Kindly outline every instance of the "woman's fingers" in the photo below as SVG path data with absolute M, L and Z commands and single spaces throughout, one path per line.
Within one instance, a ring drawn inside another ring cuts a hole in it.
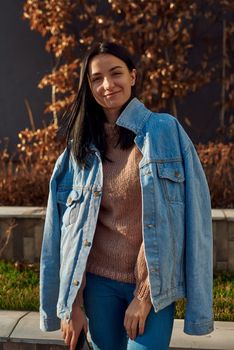
M 61 330 L 64 341 L 66 345 L 70 346 L 70 350 L 75 350 L 79 335 L 82 327 L 87 335 L 88 329 L 88 323 L 85 315 L 79 306 L 73 306 L 73 316 L 71 320 L 67 323 L 66 324 L 64 320 L 61 320 Z
M 124 326 L 130 339 L 135 339 L 137 335 L 138 324 L 139 322 L 138 318 L 134 318 L 126 317 L 125 318 Z
M 130 337 L 131 329 L 131 322 L 129 318 L 125 315 L 124 324 L 124 326 L 129 337 Z
M 66 345 L 70 345 L 70 343 L 72 336 L 72 331 L 71 331 L 67 329 L 65 335 L 64 340 Z
M 131 334 L 130 338 L 133 340 L 135 339 L 137 335 L 138 325 L 139 321 L 138 318 L 134 318 L 132 321 L 131 328 Z
M 152 306 L 151 302 L 146 299 L 147 300 L 140 300 L 136 297 L 134 297 L 134 298 L 130 304 L 129 304 L 127 309 L 125 313 L 124 326 L 128 334 L 131 339 L 135 339 L 138 334 L 141 335 L 144 333 L 145 325 L 145 323 Z
M 74 332 L 73 331 L 70 343 L 70 350 L 75 350 L 76 345 L 78 340 L 79 334 L 78 334 Z
M 139 330 L 138 328 L 139 332 L 139 335 L 143 335 L 144 334 L 145 322 L 146 320 L 142 318 L 139 320 Z

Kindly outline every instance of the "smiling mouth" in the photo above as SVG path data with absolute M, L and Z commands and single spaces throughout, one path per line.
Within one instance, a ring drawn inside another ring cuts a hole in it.
M 121 91 L 116 91 L 118 92 L 115 92 L 104 95 L 104 97 L 110 97 L 119 93 Z

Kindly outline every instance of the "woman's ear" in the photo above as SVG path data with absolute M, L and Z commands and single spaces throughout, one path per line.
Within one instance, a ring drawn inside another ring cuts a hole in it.
M 133 69 L 131 72 L 131 76 L 132 80 L 131 85 L 134 86 L 136 81 L 137 72 L 136 69 Z

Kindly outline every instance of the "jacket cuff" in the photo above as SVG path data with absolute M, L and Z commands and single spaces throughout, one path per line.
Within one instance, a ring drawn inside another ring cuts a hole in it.
M 214 321 L 212 320 L 204 322 L 199 323 L 195 323 L 184 320 L 184 333 L 188 334 L 189 335 L 205 335 L 210 333 L 213 332 L 214 328 Z
M 58 318 L 48 318 L 40 317 L 40 329 L 45 332 L 55 331 L 60 329 L 60 321 L 62 321 Z

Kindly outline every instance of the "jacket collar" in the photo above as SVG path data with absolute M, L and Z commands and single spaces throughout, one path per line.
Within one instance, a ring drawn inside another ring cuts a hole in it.
M 116 122 L 116 124 L 120 126 L 131 130 L 135 133 L 137 134 L 141 130 L 148 119 L 150 117 L 151 111 L 146 108 L 142 102 L 140 102 L 136 97 L 134 98 L 133 98 L 122 112 L 118 118 Z

